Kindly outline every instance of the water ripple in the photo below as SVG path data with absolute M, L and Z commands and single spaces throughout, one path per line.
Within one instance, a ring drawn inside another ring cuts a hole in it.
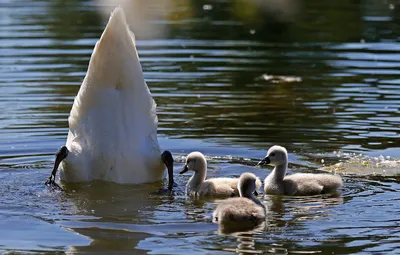
M 176 169 L 182 167 L 187 153 L 196 149 L 205 153 L 209 164 L 208 176 L 238 176 L 244 171 L 250 171 L 263 178 L 269 174 L 269 169 L 253 167 L 271 144 L 285 145 L 289 150 L 290 172 L 317 172 L 320 167 L 330 165 L 343 175 L 345 186 L 339 194 L 302 198 L 265 196 L 262 200 L 270 208 L 268 221 L 261 231 L 223 235 L 209 219 L 217 201 L 195 201 L 184 197 L 183 189 L 190 175 L 176 176 L 178 187 L 173 196 L 156 196 L 150 194 L 166 183 L 134 186 L 96 183 L 67 186 L 67 192 L 51 192 L 42 185 L 51 170 L 55 150 L 64 143 L 68 131 L 67 120 L 75 96 L 84 77 L 92 50 L 103 29 L 106 19 L 97 11 L 106 9 L 110 6 L 98 1 L 6 1 L 0 7 L 0 118 L 0 229 L 0 250 L 21 252 L 114 253 L 202 254 L 321 253 L 327 250 L 340 254 L 371 253 L 396 253 L 399 249 L 399 176 L 398 171 L 400 120 L 399 116 L 400 84 L 398 8 L 395 2 L 355 2 L 281 1 L 275 5 L 255 6 L 256 1 L 217 1 L 206 5 L 190 1 L 162 1 L 169 6 L 147 8 L 152 1 L 143 2 L 143 12 L 158 10 L 150 23 L 156 32 L 163 28 L 165 33 L 149 39 L 139 28 L 135 30 L 138 50 L 147 83 L 158 105 L 160 145 L 174 152 Z M 307 10 L 307 15 L 300 15 L 302 10 Z

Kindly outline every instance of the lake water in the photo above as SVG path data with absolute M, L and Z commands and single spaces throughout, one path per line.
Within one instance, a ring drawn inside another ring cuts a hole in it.
M 86 71 L 90 54 L 103 29 L 112 5 L 106 1 L 40 1 L 0 0 L 0 253 L 21 254 L 31 253 L 110 254 L 387 254 L 400 254 L 400 175 L 398 163 L 400 156 L 400 5 L 395 1 L 326 1 L 310 0 L 258 1 L 254 0 L 210 1 L 188 0 L 140 1 L 130 7 L 129 18 L 137 38 L 138 49 L 147 82 L 158 105 L 159 139 L 162 149 L 171 149 L 175 158 L 176 173 L 182 167 L 185 155 L 194 150 L 204 152 L 209 162 L 209 176 L 238 176 L 244 171 L 250 171 L 264 179 L 270 169 L 253 167 L 271 145 L 280 144 L 288 148 L 291 172 L 318 172 L 322 166 L 351 161 L 343 176 L 345 185 L 340 194 L 308 197 L 279 197 L 269 196 L 262 198 L 269 211 L 267 225 L 262 229 L 240 234 L 223 234 L 209 219 L 217 201 L 207 200 L 196 201 L 185 197 L 183 190 L 189 175 L 176 176 L 179 186 L 171 197 L 150 194 L 166 182 L 144 185 L 120 185 L 96 182 L 66 187 L 67 192 L 50 192 L 43 184 L 51 171 L 55 151 L 65 143 L 68 130 L 67 119 L 75 96 Z

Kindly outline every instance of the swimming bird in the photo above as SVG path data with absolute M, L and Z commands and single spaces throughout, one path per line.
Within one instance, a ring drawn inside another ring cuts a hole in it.
M 165 165 L 168 169 L 169 179 L 168 189 L 173 189 L 173 159 L 169 150 L 161 153 L 157 137 L 157 129 L 158 121 L 156 113 L 156 105 L 144 79 L 142 69 L 137 52 L 134 34 L 130 31 L 122 9 L 118 7 L 113 11 L 103 32 L 92 53 L 86 75 L 75 99 L 68 119 L 69 129 L 66 145 L 61 147 L 57 152 L 53 170 L 46 184 L 56 186 L 55 179 L 58 167 L 60 166 L 60 180 L 67 182 L 86 182 L 94 180 L 101 180 L 125 184 L 135 184 L 153 182 L 163 179 L 165 175 Z
M 333 192 L 344 185 L 343 184 L 341 177 L 336 175 L 300 173 L 286 176 L 286 173 L 288 165 L 288 158 L 287 151 L 284 147 L 275 145 L 269 149 L 265 158 L 260 161 L 257 165 L 269 164 L 275 167 L 271 173 L 266 178 L 264 182 L 264 190 L 266 194 L 285 195 L 292 195 L 296 196 L 307 195 L 314 195 Z
M 202 153 L 196 151 L 189 154 L 186 159 L 186 163 L 183 168 L 180 174 L 182 174 L 190 170 L 194 172 L 193 176 L 191 177 L 186 186 L 186 193 L 190 195 L 201 196 L 223 196 L 228 197 L 235 196 L 239 195 L 238 188 L 238 178 L 229 178 L 225 177 L 217 178 L 211 178 L 206 180 L 207 168 L 207 163 L 206 159 Z M 256 178 L 256 184 L 257 186 L 255 191 L 257 195 L 257 191 L 261 186 L 261 182 L 259 178 Z
M 224 224 L 232 222 L 236 222 L 258 224 L 265 220 L 266 214 L 266 209 L 262 202 L 256 198 L 253 194 L 256 189 L 256 182 L 257 178 L 253 173 L 246 172 L 241 175 L 238 182 L 238 188 L 240 196 L 241 197 L 229 198 L 220 203 L 217 207 L 213 214 L 213 222 Z

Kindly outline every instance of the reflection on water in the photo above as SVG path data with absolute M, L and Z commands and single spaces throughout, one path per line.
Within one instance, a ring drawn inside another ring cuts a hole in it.
M 0 7 L 0 111 L 0 230 L 0 251 L 89 253 L 182 254 L 332 253 L 341 254 L 398 252 L 400 239 L 398 227 L 400 204 L 397 192 L 400 188 L 397 168 L 400 126 L 399 111 L 399 9 L 395 1 L 322 2 L 294 0 L 274 1 L 241 0 L 223 1 L 178 0 L 158 1 L 117 1 L 133 11 L 129 18 L 136 35 L 138 48 L 146 79 L 158 105 L 160 145 L 174 152 L 177 170 L 182 167 L 184 156 L 190 151 L 199 150 L 209 157 L 209 176 L 238 176 L 244 171 L 251 171 L 264 179 L 269 170 L 252 167 L 272 144 L 281 144 L 288 148 L 291 171 L 296 172 L 315 172 L 319 167 L 345 162 L 356 176 L 344 176 L 345 186 L 340 195 L 301 198 L 268 196 L 262 199 L 270 211 L 264 230 L 224 235 L 210 219 L 215 201 L 195 201 L 184 197 L 183 190 L 189 176 L 176 176 L 179 187 L 172 196 L 159 196 L 152 194 L 162 183 L 135 186 L 95 183 L 67 187 L 67 193 L 49 192 L 42 185 L 50 170 L 55 150 L 65 142 L 67 131 L 67 119 L 75 95 L 84 76 L 93 47 L 103 29 L 107 14 L 116 2 L 104 1 L 88 1 L 6 0 Z M 370 170 L 382 177 L 359 177 Z M 356 157 L 349 152 L 368 155 Z

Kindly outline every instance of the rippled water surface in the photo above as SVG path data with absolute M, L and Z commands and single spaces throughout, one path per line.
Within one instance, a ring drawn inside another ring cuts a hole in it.
M 247 233 L 224 234 L 209 219 L 217 201 L 207 200 L 195 201 L 184 196 L 184 185 L 189 175 L 177 176 L 178 187 L 173 195 L 160 196 L 151 194 L 163 184 L 121 185 L 97 182 L 66 187 L 66 192 L 49 192 L 43 184 L 51 169 L 55 151 L 64 144 L 68 132 L 67 119 L 75 96 L 86 71 L 91 52 L 102 31 L 113 4 L 107 1 L 36 1 L 0 0 L 0 252 L 34 253 L 151 254 L 356 254 L 400 254 L 400 166 L 400 85 L 400 5 L 395 1 L 258 1 L 254 0 L 208 1 L 187 0 L 139 1 L 126 7 L 131 26 L 136 35 L 139 54 L 147 82 L 158 105 L 160 145 L 173 152 L 177 169 L 182 168 L 185 155 L 195 149 L 204 152 L 209 162 L 208 176 L 238 176 L 244 171 L 252 171 L 263 179 L 270 171 L 266 168 L 254 168 L 256 163 L 271 145 L 280 144 L 288 148 L 291 172 L 316 172 L 325 165 L 340 164 L 345 185 L 339 194 L 297 198 L 267 196 L 262 199 L 268 207 L 268 220 L 266 225 Z

